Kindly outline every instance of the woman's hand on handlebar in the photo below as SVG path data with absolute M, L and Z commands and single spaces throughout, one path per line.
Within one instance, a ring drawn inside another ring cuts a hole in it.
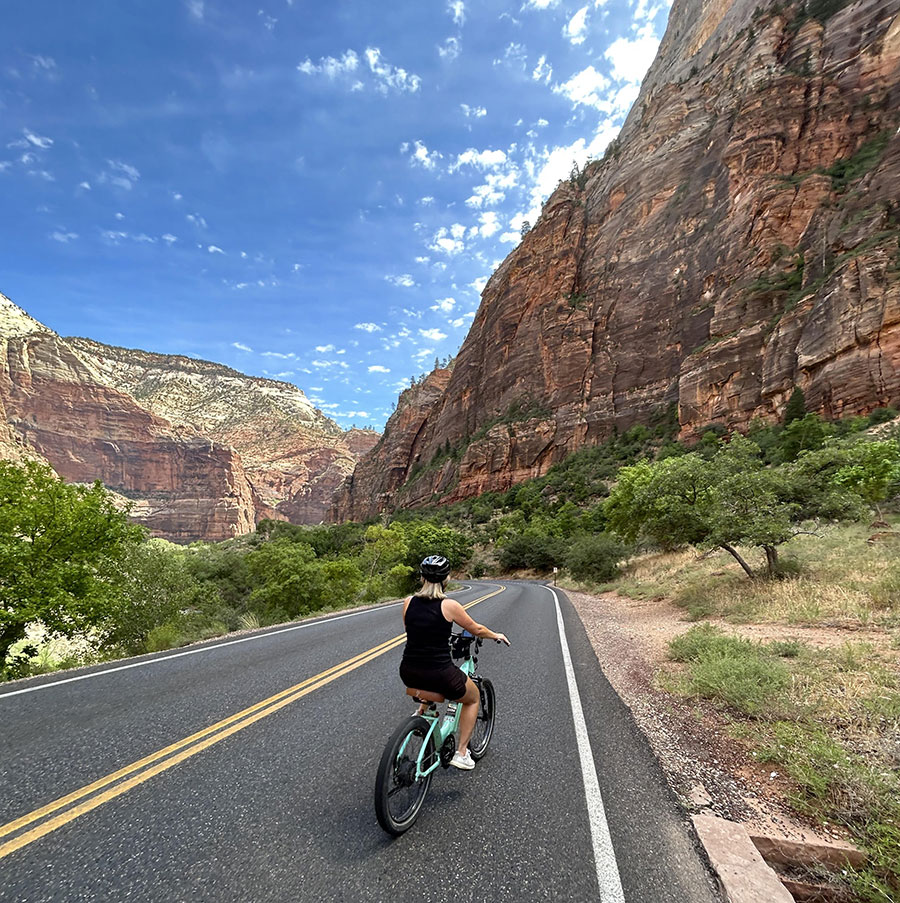
M 504 633 L 496 633 L 493 638 L 496 642 L 500 643 L 500 642 L 504 643 L 508 646 L 511 645 L 509 640 Z

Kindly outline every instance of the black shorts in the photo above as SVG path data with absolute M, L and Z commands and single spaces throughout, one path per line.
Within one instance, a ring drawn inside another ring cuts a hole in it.
M 428 691 L 439 693 L 450 700 L 459 700 L 465 695 L 467 678 L 464 672 L 452 663 L 434 668 L 425 668 L 405 662 L 401 662 L 399 671 L 401 679 L 408 688 Z

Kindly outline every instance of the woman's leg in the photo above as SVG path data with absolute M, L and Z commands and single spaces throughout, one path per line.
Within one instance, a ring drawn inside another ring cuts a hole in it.
M 480 694 L 477 686 L 471 678 L 467 678 L 465 695 L 456 701 L 462 704 L 459 733 L 459 745 L 458 750 L 461 755 L 465 755 L 468 748 L 468 743 L 474 728 L 478 713 Z

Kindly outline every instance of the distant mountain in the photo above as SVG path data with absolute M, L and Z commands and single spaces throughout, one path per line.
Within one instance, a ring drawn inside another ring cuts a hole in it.
M 900 0 L 674 0 L 665 37 L 621 132 L 603 157 L 561 184 L 544 206 L 540 219 L 492 276 L 451 373 L 438 370 L 399 403 L 376 449 L 361 462 L 336 499 L 334 518 L 368 518 L 385 510 L 462 499 L 538 476 L 573 451 L 633 426 L 675 419 L 682 438 L 698 437 L 711 423 L 731 429 L 779 417 L 795 386 L 803 389 L 809 408 L 831 418 L 862 414 L 900 399 Z
M 216 363 L 107 346 L 85 338 L 62 338 L 0 294 L 0 458 L 40 457 L 48 462 L 65 480 L 82 482 L 97 479 L 133 502 L 133 516 L 157 534 L 180 541 L 221 539 L 251 531 L 262 516 L 302 523 L 317 523 L 327 515 L 334 490 L 351 471 L 358 457 L 377 442 L 376 432 L 356 430 L 346 432 L 319 411 L 297 387 L 287 383 L 248 376 Z

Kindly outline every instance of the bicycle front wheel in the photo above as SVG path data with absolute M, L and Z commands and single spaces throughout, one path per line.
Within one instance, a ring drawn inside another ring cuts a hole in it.
M 422 752 L 422 768 L 429 768 L 436 760 L 433 736 L 428 736 L 429 724 L 424 718 L 414 717 L 402 722 L 388 741 L 380 762 L 376 779 L 374 799 L 377 819 L 382 828 L 392 835 L 399 836 L 413 825 L 425 800 L 433 773 L 416 779 L 418 755 Z
M 480 680 L 480 704 L 478 716 L 468 747 L 470 753 L 473 759 L 477 760 L 484 756 L 491 739 L 494 727 L 495 717 L 495 692 L 492 682 L 486 678 Z

